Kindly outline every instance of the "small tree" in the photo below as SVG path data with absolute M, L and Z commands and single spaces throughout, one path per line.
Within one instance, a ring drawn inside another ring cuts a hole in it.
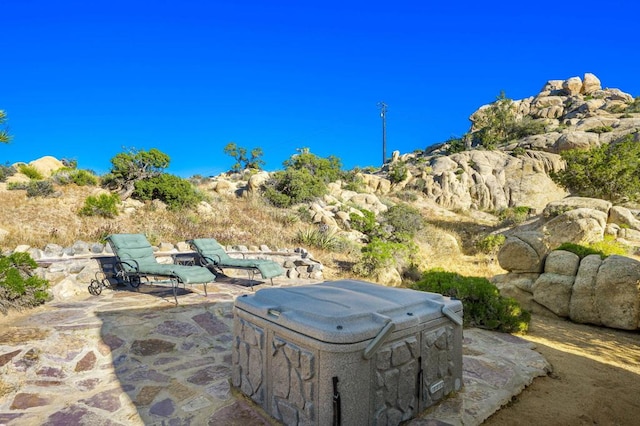
M 265 163 L 261 158 L 263 155 L 263 151 L 260 147 L 252 149 L 247 157 L 247 149 L 242 147 L 238 147 L 235 142 L 229 142 L 224 148 L 224 153 L 235 159 L 237 161 L 231 166 L 231 171 L 238 172 L 248 169 L 252 169 L 261 170 Z
M 118 154 L 111 159 L 112 167 L 110 173 L 104 176 L 103 181 L 104 186 L 119 193 L 120 197 L 124 200 L 130 197 L 135 190 L 135 184 L 139 181 L 160 175 L 169 164 L 170 157 L 157 149 L 153 148 L 148 151 L 142 151 L 132 150 L 128 152 Z
M 294 155 L 283 163 L 285 170 L 274 173 L 271 178 L 265 185 L 264 196 L 274 205 L 280 207 L 287 207 L 298 203 L 310 201 L 325 194 L 327 190 L 327 184 L 341 178 L 344 174 L 341 170 L 341 161 L 336 157 L 332 156 L 322 158 L 310 153 L 308 149 L 302 148 L 299 154 Z
M 11 139 L 11 137 L 9 134 L 5 124 L 6 122 L 6 114 L 4 110 L 0 110 L 0 143 L 9 143 Z
M 133 197 L 145 201 L 156 199 L 165 203 L 170 210 L 176 210 L 191 207 L 202 201 L 203 197 L 188 180 L 167 173 L 163 173 L 156 176 L 136 182 Z

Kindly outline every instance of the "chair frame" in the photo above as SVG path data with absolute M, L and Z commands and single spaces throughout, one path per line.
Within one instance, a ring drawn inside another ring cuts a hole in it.
M 94 295 L 99 295 L 104 287 L 114 288 L 110 283 L 110 278 L 115 279 L 118 284 L 129 284 L 133 289 L 138 289 L 142 283 L 153 284 L 170 284 L 172 288 L 175 304 L 178 306 L 177 291 L 181 283 L 186 290 L 186 283 L 183 282 L 179 275 L 171 272 L 163 273 L 152 272 L 152 273 L 141 271 L 139 262 L 135 259 L 121 259 L 113 241 L 107 236 L 107 242 L 111 247 L 115 257 L 114 268 L 114 272 L 108 274 L 104 272 L 100 274 L 105 276 L 98 277 L 96 273 L 96 278 L 92 280 L 89 286 L 89 292 Z M 207 296 L 207 282 L 195 282 L 192 284 L 203 284 L 205 296 Z M 199 268 L 201 266 L 193 266 Z

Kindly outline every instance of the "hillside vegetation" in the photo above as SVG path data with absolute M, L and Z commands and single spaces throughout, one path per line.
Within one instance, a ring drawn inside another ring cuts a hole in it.
M 510 229 L 535 221 L 547 204 L 572 194 L 603 198 L 634 208 L 640 192 L 637 151 L 640 126 L 639 100 L 617 89 L 602 89 L 598 79 L 589 73 L 582 78 L 549 81 L 536 96 L 514 102 L 502 92 L 493 104 L 483 106 L 470 117 L 472 124 L 467 134 L 427 149 L 401 155 L 397 153 L 380 169 L 343 171 L 338 157 L 319 158 L 304 148 L 283 163 L 283 170 L 272 173 L 260 171 L 262 150 L 254 148 L 249 156 L 246 149 L 230 143 L 223 151 L 238 160 L 230 172 L 213 178 L 194 177 L 188 181 L 163 172 L 171 158 L 158 150 L 122 152 L 112 159 L 112 170 L 104 176 L 96 176 L 72 163 L 50 158 L 3 167 L 0 171 L 0 245 L 6 253 L 23 244 L 40 248 L 49 243 L 70 246 L 76 241 L 100 241 L 109 233 L 142 232 L 154 243 L 183 241 L 195 237 L 214 237 L 223 244 L 266 245 L 274 249 L 303 246 L 325 265 L 326 278 L 356 275 L 395 285 L 404 280 L 416 281 L 426 269 L 437 267 L 462 274 L 489 277 L 502 272 L 495 256 Z

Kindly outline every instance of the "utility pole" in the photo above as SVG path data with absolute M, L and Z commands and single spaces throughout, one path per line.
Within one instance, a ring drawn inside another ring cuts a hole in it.
M 384 165 L 386 158 L 386 118 L 387 106 L 384 102 L 380 102 L 377 104 L 380 109 L 380 115 L 382 122 L 382 165 Z

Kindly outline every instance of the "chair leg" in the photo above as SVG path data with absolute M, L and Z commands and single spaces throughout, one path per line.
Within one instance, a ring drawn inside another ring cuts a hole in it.
M 173 279 L 171 281 L 172 283 L 173 293 L 176 307 L 178 305 L 177 294 L 177 290 L 179 283 L 177 280 Z
M 204 289 L 205 297 L 207 296 L 207 283 L 204 283 L 203 285 Z

